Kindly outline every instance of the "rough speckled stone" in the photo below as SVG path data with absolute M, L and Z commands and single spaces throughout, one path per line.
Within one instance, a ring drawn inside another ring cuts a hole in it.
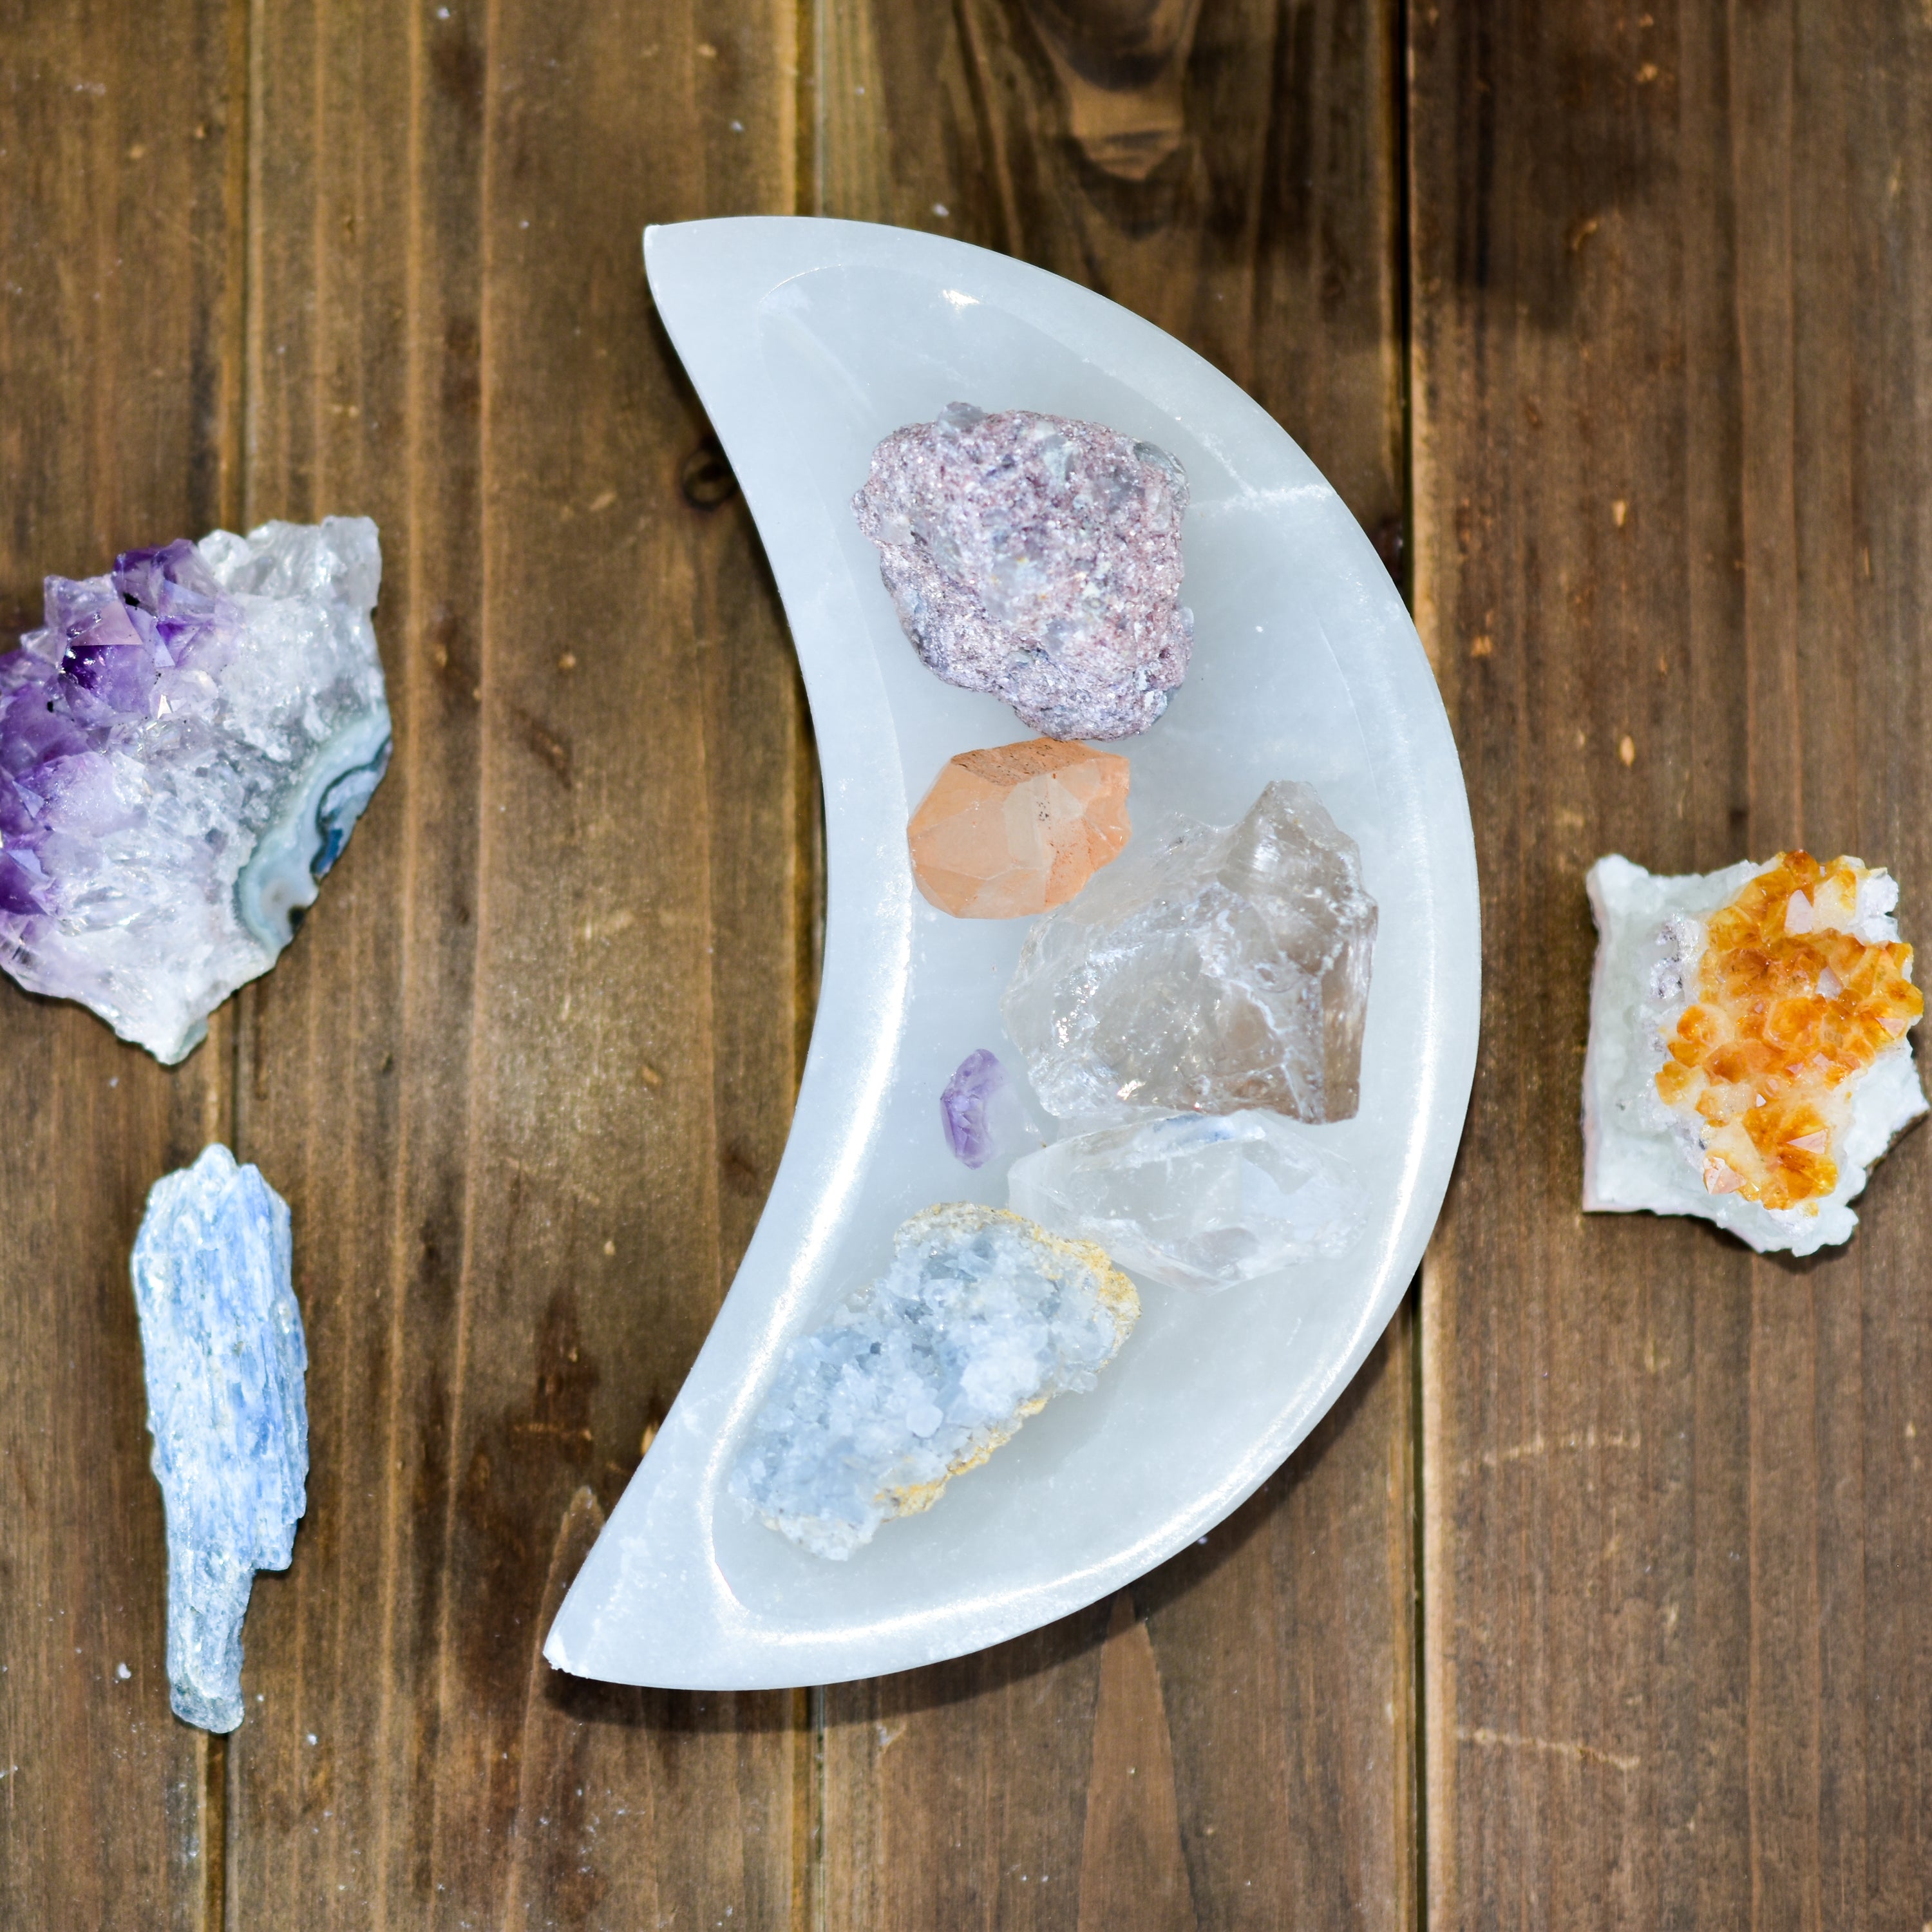
M 881 574 L 907 634 L 928 668 L 947 682 L 1001 698 L 1034 730 L 1056 739 L 1114 740 L 1143 732 L 1158 718 L 1186 673 L 1192 644 L 1192 615 L 1178 601 L 1183 574 L 1181 530 L 1189 491 L 1182 466 L 1168 453 L 1101 425 L 1016 410 L 991 416 L 970 404 L 954 403 L 934 422 L 902 428 L 880 444 L 853 507 L 860 528 L 880 551 Z

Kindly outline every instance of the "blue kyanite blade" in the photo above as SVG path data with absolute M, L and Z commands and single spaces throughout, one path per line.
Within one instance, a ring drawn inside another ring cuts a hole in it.
M 238 1166 L 226 1147 L 210 1145 L 193 1166 L 156 1182 L 133 1251 L 132 1272 L 143 1346 L 154 1472 L 163 1489 L 169 1551 L 167 1664 L 173 1710 L 183 1720 L 214 1732 L 231 1732 L 242 1721 L 241 1629 L 256 1570 L 289 1565 L 296 1522 L 304 1511 L 308 1455 L 304 1328 L 292 1287 L 290 1210 L 254 1166 Z

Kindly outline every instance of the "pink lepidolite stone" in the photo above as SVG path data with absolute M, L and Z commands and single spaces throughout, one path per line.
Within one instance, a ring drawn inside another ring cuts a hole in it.
M 993 415 L 956 402 L 936 421 L 896 430 L 874 450 L 869 479 L 853 501 L 859 527 L 880 550 L 881 574 L 907 634 L 928 668 L 948 682 L 1000 698 L 1034 730 L 1054 739 L 1114 740 L 1143 732 L 1160 717 L 1187 669 L 1192 639 L 1192 615 L 1178 601 L 1183 574 L 1180 530 L 1190 494 L 1182 466 L 1163 451 L 1100 425 L 1017 410 Z

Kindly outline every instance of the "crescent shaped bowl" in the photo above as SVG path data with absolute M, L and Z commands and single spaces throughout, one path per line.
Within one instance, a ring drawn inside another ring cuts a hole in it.
M 774 569 L 802 668 L 823 772 L 829 884 L 822 990 L 794 1125 L 766 1207 L 735 1281 L 680 1396 L 566 1598 L 544 1648 L 557 1668 L 608 1682 L 713 1690 L 799 1686 L 873 1676 L 956 1656 L 1039 1626 L 1113 1591 L 1210 1528 L 1277 1468 L 1335 1400 L 1384 1329 L 1418 1266 L 1447 1187 L 1475 1064 L 1480 968 L 1475 854 L 1458 759 L 1430 666 L 1384 567 L 1334 490 L 1286 433 L 1234 383 L 1160 330 L 1091 292 L 994 253 L 905 230 L 800 218 L 751 218 L 650 228 L 644 248 L 657 308 L 724 446 Z M 1274 778 L 1310 781 L 1360 850 L 1380 914 L 1357 1118 L 1318 1130 L 1368 1184 L 1369 1231 L 1352 1251 L 1202 1299 L 1142 1282 L 1142 1321 L 1094 1392 L 1056 1400 L 927 1514 L 890 1522 L 845 1563 L 825 1562 L 743 1516 L 724 1490 L 733 1455 L 789 1342 L 886 1264 L 899 1222 L 935 1202 L 1005 1199 L 1005 1161 L 969 1172 L 941 1137 L 938 1096 L 957 1064 L 982 1046 L 1021 1069 L 998 1008 L 1030 922 L 952 920 L 915 890 L 906 851 L 907 819 L 950 755 L 1032 735 L 1001 704 L 944 685 L 907 642 L 848 505 L 882 436 L 958 399 L 1096 420 L 1176 454 L 1191 480 L 1184 560 L 1198 640 L 1189 677 L 1150 732 L 1108 746 L 1130 758 L 1137 832 L 1174 813 L 1232 824 Z

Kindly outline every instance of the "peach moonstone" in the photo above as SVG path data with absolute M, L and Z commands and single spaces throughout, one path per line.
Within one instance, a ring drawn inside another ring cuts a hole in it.
M 1096 871 L 1118 856 L 1130 834 L 1127 802 L 1130 767 L 1125 758 L 1068 742 L 1038 740 L 960 754 L 950 760 L 911 819 L 908 836 L 915 879 L 928 901 L 956 916 L 1001 919 L 1036 915 L 1073 897 Z

